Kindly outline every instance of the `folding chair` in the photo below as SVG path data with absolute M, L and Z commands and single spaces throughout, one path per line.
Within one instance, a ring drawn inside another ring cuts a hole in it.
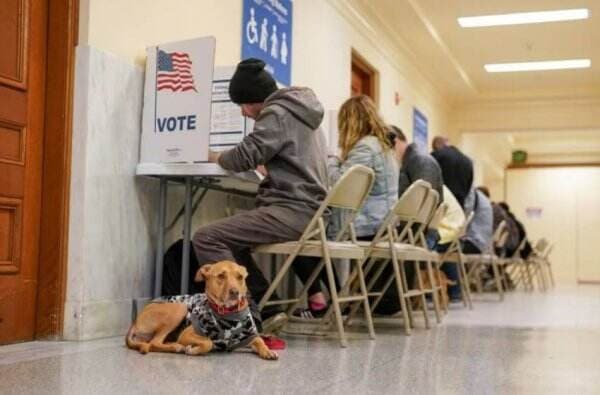
M 537 280 L 540 290 L 545 291 L 547 288 L 546 284 L 545 269 L 545 259 L 547 251 L 550 247 L 549 243 L 545 238 L 541 238 L 535 245 L 530 261 L 532 266 L 532 271 L 531 276 Z
M 421 274 L 418 268 L 418 261 L 432 261 L 435 256 L 427 249 L 416 244 L 422 229 L 422 222 L 427 222 L 431 215 L 432 207 L 437 206 L 437 191 L 427 203 L 427 197 L 432 190 L 430 184 L 419 179 L 409 187 L 392 208 L 380 226 L 372 242 L 358 242 L 364 248 L 366 265 L 364 271 L 368 279 L 367 289 L 369 297 L 375 298 L 371 306 L 373 312 L 391 285 L 395 283 L 397 290 L 406 334 L 410 336 L 411 330 L 414 326 L 411 303 L 407 303 L 412 298 L 417 297 L 421 298 L 426 329 L 430 327 L 427 312 L 425 296 L 427 292 L 423 288 Z M 417 283 L 418 289 L 410 290 L 403 265 L 408 261 L 415 261 Z M 393 276 L 387 279 L 381 289 L 376 291 L 373 289 L 389 263 L 393 269 Z M 359 306 L 354 306 L 347 319 L 349 323 L 356 313 Z M 402 229 L 398 232 L 397 223 L 402 223 Z M 413 225 L 419 229 L 413 231 Z
M 502 248 L 506 242 L 508 235 L 506 231 L 506 222 L 502 221 L 495 230 L 493 237 L 493 245 L 487 253 L 477 254 L 465 254 L 465 262 L 471 266 L 468 272 L 468 277 L 475 280 L 477 291 L 481 293 L 483 288 L 481 284 L 481 271 L 487 266 L 493 267 L 492 268 L 496 289 L 498 293 L 501 301 L 504 299 L 502 281 L 499 268 L 502 259 L 495 254 L 494 247 L 498 248 Z
M 448 249 L 439 257 L 439 270 L 445 264 L 449 263 L 457 265 L 459 276 L 459 285 L 461 288 L 461 296 L 464 306 L 473 309 L 469 285 L 469 281 L 465 265 L 465 258 L 462 250 L 460 241 L 464 236 L 469 225 L 473 218 L 474 214 L 472 211 L 464 222 L 451 242 Z
M 447 203 L 442 203 L 437 209 L 431 219 L 427 228 L 430 230 L 437 231 L 441 222 L 447 213 L 448 207 Z M 443 292 L 443 289 L 441 285 L 441 280 L 440 267 L 441 263 L 439 254 L 432 254 L 432 257 L 436 259 L 434 260 L 437 276 L 437 284 L 432 283 L 432 291 L 438 295 L 438 301 L 441 296 L 441 292 Z M 422 244 L 425 246 L 427 246 L 425 239 L 423 237 Z M 445 306 L 444 313 L 447 313 L 447 306 Z
M 506 266 L 510 265 L 509 276 L 513 278 L 513 282 L 515 289 L 518 287 L 522 281 L 525 290 L 530 290 L 530 280 L 531 280 L 529 267 L 526 260 L 521 257 L 521 253 L 525 246 L 528 239 L 523 239 L 515 251 L 512 256 L 504 260 L 504 265 Z
M 353 221 L 368 197 L 374 181 L 375 174 L 370 168 L 360 165 L 355 165 L 346 171 L 330 191 L 306 228 L 299 240 L 290 242 L 262 245 L 255 248 L 256 253 L 288 255 L 267 291 L 259 303 L 259 311 L 266 306 L 279 304 L 288 305 L 288 315 L 291 315 L 294 309 L 306 296 L 309 288 L 316 279 L 324 267 L 326 271 L 332 308 L 334 313 L 339 336 L 342 347 L 346 347 L 347 343 L 341 311 L 340 303 L 353 302 L 362 302 L 364 306 L 364 312 L 371 339 L 375 337 L 362 265 L 364 256 L 364 249 L 358 246 Z M 288 272 L 293 262 L 297 256 L 306 256 L 323 258 L 304 285 L 297 298 L 282 300 L 269 300 Z M 357 263 L 353 274 L 358 278 L 359 288 L 355 294 L 345 293 L 338 294 L 333 267 L 332 259 L 348 259 Z M 336 208 L 347 213 L 334 242 L 328 240 L 325 225 L 328 208 Z M 348 242 L 343 241 L 349 233 L 350 238 Z

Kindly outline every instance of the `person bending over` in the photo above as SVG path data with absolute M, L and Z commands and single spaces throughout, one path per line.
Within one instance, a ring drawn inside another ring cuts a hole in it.
M 270 74 L 264 70 L 264 61 L 250 58 L 239 63 L 230 83 L 229 92 L 232 101 L 240 105 L 242 114 L 255 120 L 253 132 L 245 137 L 235 148 L 219 153 L 209 152 L 209 160 L 232 172 L 241 172 L 264 166 L 261 171 L 267 175 L 259 186 L 256 201 L 256 208 L 199 228 L 193 238 L 193 245 L 200 265 L 223 260 L 232 260 L 246 267 L 249 273 L 248 287 L 254 301 L 258 302 L 266 292 L 269 284 L 251 257 L 251 249 L 257 245 L 298 240 L 307 225 L 327 194 L 326 144 L 323 132 L 319 127 L 323 117 L 323 108 L 311 89 L 296 87 L 278 89 Z M 286 323 L 288 317 L 277 307 L 269 306 L 261 312 L 264 332 L 270 332 Z
M 328 164 L 329 180 L 331 185 L 338 181 L 343 174 L 351 167 L 358 164 L 371 168 L 375 174 L 375 181 L 366 202 L 354 220 L 354 226 L 359 240 L 372 240 L 387 214 L 397 199 L 398 191 L 398 166 L 394 157 L 393 151 L 386 137 L 386 126 L 379 115 L 373 101 L 367 96 L 361 95 L 350 98 L 341 106 L 338 116 L 339 137 L 338 142 L 340 156 L 331 156 Z M 322 293 L 312 294 L 309 298 L 309 308 L 299 314 L 305 318 L 320 317 L 326 312 L 327 303 Z M 342 222 L 341 213 L 334 210 L 328 231 L 329 235 L 336 235 Z M 319 258 L 302 258 L 303 261 L 313 261 L 320 262 Z

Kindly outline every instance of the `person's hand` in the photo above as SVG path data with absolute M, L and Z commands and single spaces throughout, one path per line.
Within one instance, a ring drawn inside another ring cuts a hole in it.
M 256 171 L 258 172 L 265 177 L 266 177 L 268 176 L 268 172 L 265 166 L 263 165 L 259 165 L 258 167 L 257 165 Z
M 216 152 L 212 151 L 209 150 L 208 159 L 209 162 L 217 163 L 220 156 L 220 152 Z

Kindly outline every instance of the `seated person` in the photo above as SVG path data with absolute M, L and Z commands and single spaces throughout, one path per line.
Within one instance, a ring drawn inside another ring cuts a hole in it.
M 499 256 L 505 256 L 508 250 L 514 251 L 518 247 L 519 241 L 519 233 L 517 225 L 505 210 L 496 202 L 491 202 L 493 211 L 493 228 L 494 233 L 502 221 L 506 222 L 505 229 L 508 233 L 508 237 L 503 248 L 496 248 L 496 254 Z M 489 199 L 490 197 L 489 189 L 484 186 L 479 186 L 477 189 Z
M 433 139 L 433 151 L 431 155 L 436 159 L 440 166 L 442 173 L 444 182 L 452 192 L 461 206 L 465 208 L 465 201 L 472 187 L 473 181 L 473 165 L 471 160 L 457 148 L 449 144 L 448 138 L 438 136 Z
M 429 182 L 433 189 L 437 191 L 440 197 L 439 205 L 443 200 L 443 182 L 442 173 L 439 165 L 433 157 L 419 148 L 416 143 L 408 143 L 403 131 L 397 127 L 393 125 L 389 127 L 387 135 L 390 142 L 395 149 L 396 157 L 401 166 L 400 170 L 399 179 L 398 196 L 401 196 L 408 188 L 413 183 L 418 180 L 423 180 Z
M 523 225 L 510 210 L 508 203 L 502 202 L 498 205 L 503 208 L 516 225 L 518 233 L 518 241 L 517 246 L 513 249 L 508 249 L 506 253 L 509 257 L 515 254 L 517 248 L 523 240 L 525 240 L 525 244 L 523 248 L 520 252 L 521 259 L 527 259 L 532 251 L 532 247 L 527 239 L 527 235 L 525 229 Z
M 388 130 L 387 136 L 395 150 L 396 156 L 401 166 L 399 178 L 398 196 L 401 196 L 408 188 L 413 183 L 418 180 L 423 180 L 429 182 L 434 190 L 438 192 L 439 198 L 438 205 L 442 203 L 444 198 L 442 173 L 439 165 L 434 158 L 423 150 L 414 142 L 409 144 L 403 132 L 398 127 L 391 125 Z M 427 243 L 430 248 L 434 247 L 439 236 L 435 231 L 427 231 Z
M 387 214 L 397 200 L 398 176 L 398 167 L 393 152 L 386 137 L 386 126 L 379 115 L 373 101 L 367 96 L 361 95 L 350 98 L 341 106 L 338 116 L 340 157 L 331 157 L 328 165 L 330 185 L 334 184 L 351 167 L 358 164 L 370 167 L 375 173 L 375 180 L 371 191 L 363 207 L 354 220 L 354 225 L 358 238 L 362 240 L 372 240 Z M 309 297 L 309 308 L 299 314 L 306 318 L 319 317 L 326 311 L 327 304 L 324 295 L 320 293 L 310 292 Z M 329 231 L 330 235 L 336 235 L 342 221 L 338 212 L 333 212 Z M 302 262 L 313 261 L 320 262 L 319 258 L 301 258 L 295 260 Z
M 322 105 L 310 89 L 294 87 L 278 90 L 275 82 L 269 73 L 264 70 L 265 63 L 257 59 L 248 59 L 239 63 L 229 85 L 229 93 L 232 101 L 241 105 L 242 114 L 256 120 L 253 132 L 245 137 L 235 148 L 219 153 L 210 152 L 209 159 L 227 170 L 239 172 L 265 167 L 267 175 L 260 185 L 256 199 L 256 209 L 238 214 L 199 228 L 192 239 L 193 245 L 200 266 L 222 260 L 232 260 L 246 267 L 249 274 L 247 281 L 249 290 L 255 302 L 260 300 L 268 288 L 269 284 L 251 257 L 251 248 L 258 245 L 298 240 L 309 222 L 327 194 L 326 144 L 323 132 L 319 127 L 323 117 Z M 262 311 L 263 331 L 268 332 L 284 325 L 288 317 L 277 307 L 270 306 Z
M 471 189 L 465 201 L 465 213 L 468 217 L 472 211 L 474 214 L 473 218 L 467 229 L 464 237 L 461 241 L 461 249 L 464 254 L 477 254 L 489 252 L 492 246 L 493 232 L 493 214 L 491 204 L 485 195 L 476 189 Z M 452 302 L 461 301 L 461 292 L 459 284 L 460 279 L 458 273 L 457 264 L 445 263 L 442 267 L 442 269 L 450 280 L 457 282 L 457 284 L 448 288 L 449 297 Z M 439 244 L 437 248 L 439 252 L 445 252 L 448 248 L 450 244 Z

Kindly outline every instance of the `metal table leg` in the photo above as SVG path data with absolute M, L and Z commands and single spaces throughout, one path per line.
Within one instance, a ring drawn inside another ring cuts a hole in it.
M 185 179 L 185 203 L 184 218 L 183 241 L 182 267 L 181 288 L 181 294 L 188 294 L 189 280 L 189 263 L 190 249 L 192 206 L 192 177 L 188 175 Z
M 157 239 L 155 271 L 154 298 L 161 296 L 162 286 L 163 262 L 164 248 L 165 225 L 166 209 L 167 201 L 168 179 L 165 177 L 161 177 L 160 180 L 159 208 L 158 225 Z

